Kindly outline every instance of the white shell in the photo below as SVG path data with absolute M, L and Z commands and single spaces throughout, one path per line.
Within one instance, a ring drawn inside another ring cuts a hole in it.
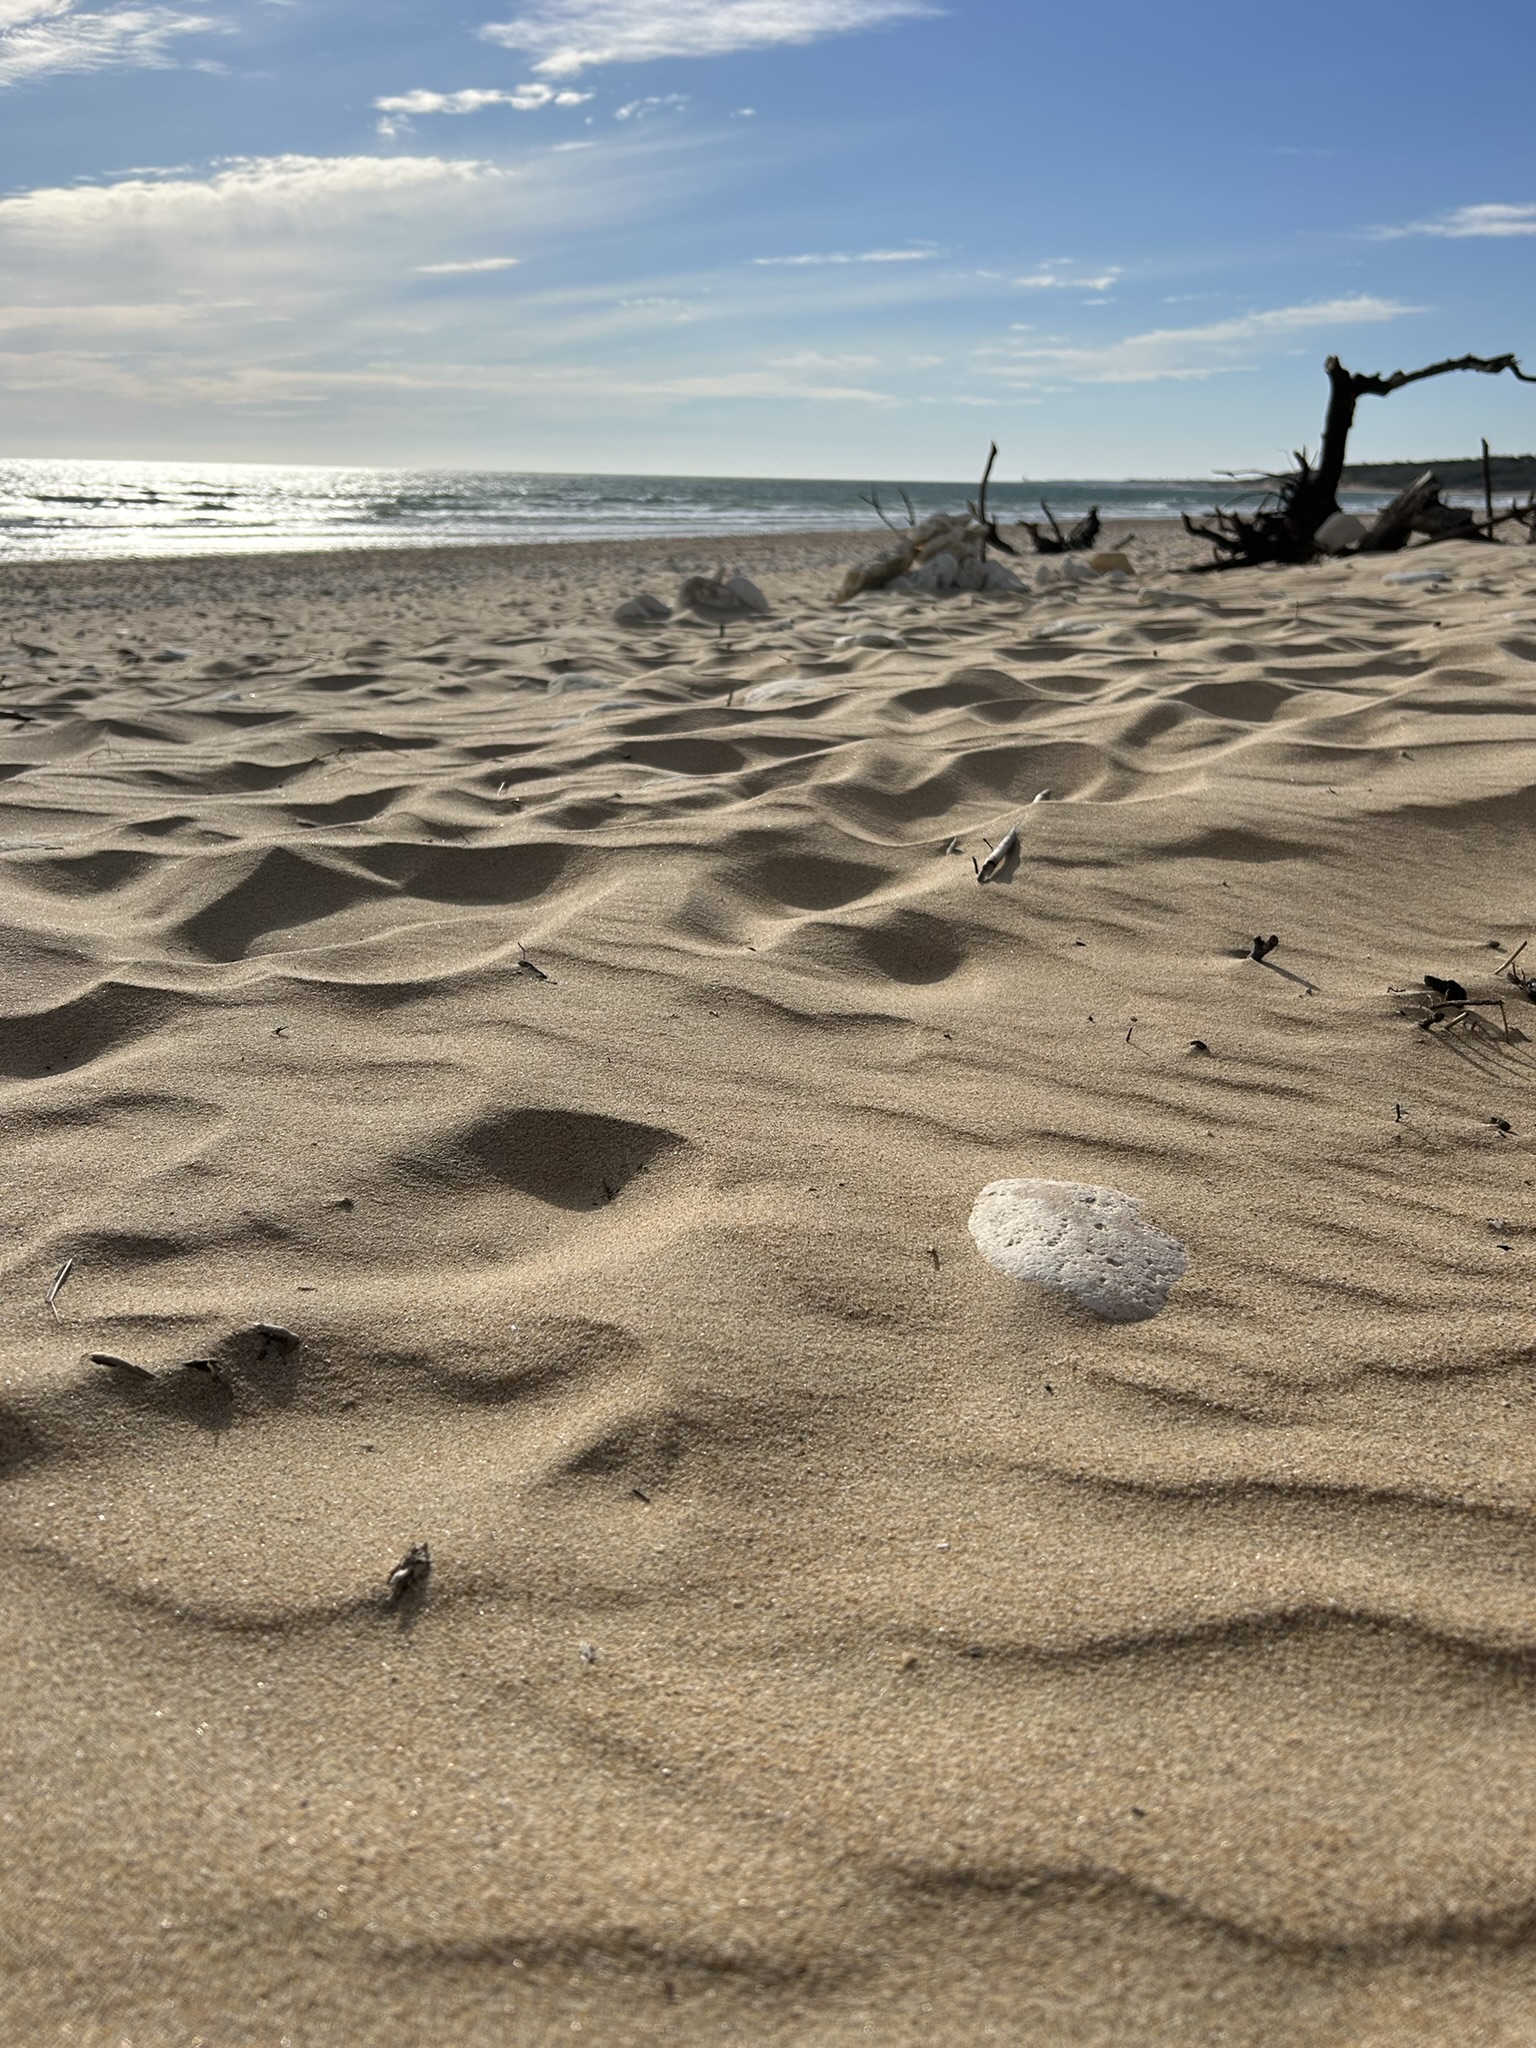
M 1056 1288 L 1108 1321 L 1143 1321 L 1158 1314 L 1189 1263 L 1185 1247 L 1143 1216 L 1138 1198 L 1106 1187 L 1057 1181 L 1016 1179 L 990 1183 L 978 1195 L 968 1224 L 982 1257 L 1010 1276 Z
M 753 707 L 797 700 L 834 691 L 840 687 L 840 678 L 823 676 L 806 678 L 781 678 L 752 686 L 740 697 L 742 703 Z

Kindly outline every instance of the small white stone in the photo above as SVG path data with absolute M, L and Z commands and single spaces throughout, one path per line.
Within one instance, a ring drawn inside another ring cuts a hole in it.
M 671 607 L 650 593 L 639 593 L 620 604 L 613 613 L 614 622 L 624 625 L 642 625 L 663 623 L 671 618 Z
M 725 587 L 738 601 L 746 611 L 765 617 L 771 608 L 765 595 L 755 583 L 742 572 L 736 570 L 727 580 Z
M 1366 522 L 1356 514 L 1340 511 L 1331 515 L 1317 528 L 1314 538 L 1316 544 L 1328 552 L 1338 552 L 1355 545 L 1364 538 L 1368 530 Z
M 1066 1293 L 1106 1321 L 1141 1321 L 1157 1315 L 1189 1263 L 1185 1247 L 1143 1216 L 1138 1198 L 1101 1186 L 1044 1180 L 1008 1180 L 991 1183 L 978 1194 L 968 1226 L 982 1257 L 1009 1276 L 1047 1286 Z

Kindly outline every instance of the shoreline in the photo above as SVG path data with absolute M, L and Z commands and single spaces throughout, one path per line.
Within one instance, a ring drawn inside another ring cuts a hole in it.
M 337 580 L 347 568 L 384 580 L 478 579 L 497 573 L 520 576 L 549 570 L 686 574 L 710 572 L 723 560 L 747 572 L 782 576 L 835 570 L 879 552 L 884 529 L 876 527 L 749 534 L 687 534 L 609 539 L 424 544 L 403 547 L 349 546 L 321 549 L 210 551 L 179 555 L 0 557 L 0 587 L 31 577 L 66 584 L 99 577 L 106 583 L 148 586 L 165 579 L 248 579 Z M 1160 563 L 1170 543 L 1204 553 L 1204 543 L 1188 540 L 1178 519 L 1105 520 L 1102 547 L 1118 546 L 1121 537 L 1155 546 Z M 1024 571 L 1052 558 L 1030 554 L 1016 557 Z

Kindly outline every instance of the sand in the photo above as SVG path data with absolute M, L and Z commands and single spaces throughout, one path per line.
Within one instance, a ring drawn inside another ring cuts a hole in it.
M 8 569 L 0 581 L 0 756 L 3 1240 L 0 2038 L 27 2048 L 428 2048 L 495 2043 L 1519 2044 L 1536 2040 L 1536 1467 L 1532 1458 L 1536 1013 L 1497 965 L 1536 923 L 1536 551 L 1441 546 L 1444 587 L 1385 583 L 1397 562 L 1184 578 L 1182 538 L 1142 530 L 1134 582 L 1012 597 L 825 602 L 857 537 Z M 1191 1258 L 1157 1319 L 1116 1325 L 984 1263 L 965 1227 L 978 1189 L 1008 1176 L 1090 1182 L 1130 1193 Z M 774 601 L 762 626 L 618 629 L 611 606 L 727 558 Z M 1387 993 L 1430 972 L 1507 1001 L 1509 1024 L 1424 1033 Z M 970 859 L 1022 818 L 1018 865 L 980 887 Z M 388 1573 L 419 1542 L 434 1560 L 424 1590 L 386 1606 Z

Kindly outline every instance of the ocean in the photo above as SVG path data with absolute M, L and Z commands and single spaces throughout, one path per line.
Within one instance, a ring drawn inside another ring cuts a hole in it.
M 866 498 L 872 489 L 895 519 L 904 520 L 899 484 L 817 480 L 405 470 L 215 463 L 0 459 L 0 560 L 100 559 L 571 540 L 748 534 L 875 527 L 880 522 Z M 994 482 L 989 504 L 1002 520 L 1038 516 L 1041 497 L 1065 521 L 1098 504 L 1105 521 L 1172 517 L 1240 499 L 1240 486 L 1198 479 L 1122 480 L 1050 479 Z M 904 485 L 919 516 L 936 509 L 960 509 L 976 488 L 971 482 L 912 481 Z M 1388 492 L 1350 493 L 1347 503 L 1360 510 L 1385 502 Z

